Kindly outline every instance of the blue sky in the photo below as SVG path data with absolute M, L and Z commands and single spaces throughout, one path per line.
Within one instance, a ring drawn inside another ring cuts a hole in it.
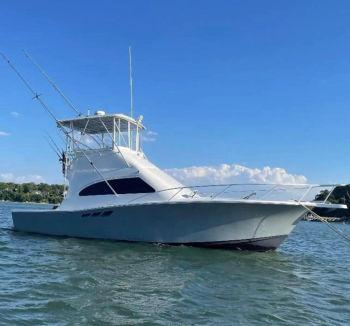
M 158 134 L 156 141 L 146 143 L 144 147 L 150 159 L 163 168 L 179 168 L 191 166 L 217 166 L 223 163 L 237 164 L 260 169 L 266 166 L 285 168 L 289 173 L 304 175 L 311 182 L 350 182 L 350 135 L 348 128 L 350 117 L 350 3 L 346 1 L 106 1 L 5 1 L 0 3 L 0 28 L 1 50 L 6 53 L 46 100 L 60 118 L 70 117 L 72 113 L 24 57 L 21 50 L 27 49 L 83 112 L 103 108 L 108 112 L 128 112 L 129 103 L 128 74 L 128 45 L 133 47 L 134 61 L 135 111 L 145 117 L 144 121 L 147 127 Z M 55 126 L 4 62 L 0 62 L 0 174 L 11 174 L 15 176 L 39 175 L 49 182 L 60 182 L 60 170 L 55 156 L 44 139 L 45 130 L 55 135 Z

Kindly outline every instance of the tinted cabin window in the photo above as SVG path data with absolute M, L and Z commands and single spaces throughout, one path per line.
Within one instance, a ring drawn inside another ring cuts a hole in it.
M 126 178 L 124 179 L 118 179 L 108 180 L 108 182 L 117 194 L 126 194 L 147 193 L 152 193 L 156 191 L 140 178 Z M 89 186 L 80 191 L 79 196 L 105 195 L 112 195 L 113 192 L 105 181 L 102 181 Z

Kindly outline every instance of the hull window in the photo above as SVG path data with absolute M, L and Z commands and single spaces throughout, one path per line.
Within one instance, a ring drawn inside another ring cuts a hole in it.
M 152 193 L 156 191 L 149 185 L 140 178 L 125 178 L 123 179 L 118 179 L 108 180 L 108 182 L 117 194 L 126 194 L 147 193 Z M 84 196 L 105 195 L 113 195 L 113 192 L 105 181 L 103 181 L 91 185 L 87 187 L 80 191 L 79 196 Z

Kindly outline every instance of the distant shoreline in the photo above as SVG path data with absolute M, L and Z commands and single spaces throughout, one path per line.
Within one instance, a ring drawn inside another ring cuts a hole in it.
M 20 201 L 16 201 L 4 200 L 0 199 L 0 203 L 8 203 L 25 204 L 32 204 L 49 205 L 56 205 L 51 203 L 45 202 L 34 202 Z
M 42 183 L 38 184 L 32 183 L 23 183 L 21 184 L 9 182 L 0 182 L 0 201 L 14 202 L 23 203 L 54 204 L 58 204 L 62 202 L 63 196 L 64 186 L 57 184 L 48 184 Z

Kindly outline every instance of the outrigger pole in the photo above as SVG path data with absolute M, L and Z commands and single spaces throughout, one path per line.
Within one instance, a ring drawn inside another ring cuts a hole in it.
M 54 81 L 52 80 L 41 66 L 24 50 L 23 51 L 23 52 L 25 56 L 38 70 L 44 78 L 48 81 L 55 91 L 57 91 L 60 96 L 62 97 L 66 104 L 80 116 L 82 114 L 81 113 L 72 103 L 69 98 L 64 95 L 64 94 Z
M 80 116 L 82 115 L 81 113 L 64 94 L 57 85 L 48 75 L 42 67 L 34 60 L 32 56 L 30 56 L 28 52 L 24 50 L 22 50 L 24 54 L 28 59 L 39 71 L 44 78 L 48 81 L 55 91 L 57 91 L 59 95 L 63 98 L 67 105 L 73 110 Z M 115 147 L 117 147 L 119 152 L 127 166 L 130 167 L 129 163 L 126 161 L 123 155 L 118 146 Z M 131 77 L 131 48 L 129 48 L 130 60 L 130 75 Z M 99 145 L 100 145 L 95 138 L 91 135 L 89 135 L 91 139 Z M 129 78 L 131 78 L 131 95 L 132 93 L 132 77 Z M 131 106 L 133 105 L 132 102 L 132 94 L 131 97 Z
M 132 119 L 133 117 L 133 113 L 134 109 L 133 104 L 133 85 L 132 68 L 132 59 L 131 46 L 129 46 L 129 75 L 130 93 L 130 115 Z
M 42 106 L 49 115 L 58 123 L 58 121 L 52 111 L 45 103 L 41 98 L 41 95 L 43 94 L 40 94 L 34 91 L 34 90 L 30 85 L 18 71 L 7 57 L 1 52 L 0 53 L 1 57 L 5 60 L 10 67 L 16 74 L 25 85 L 32 94 L 33 95 L 33 99 L 36 99 Z
M 0 55 L 25 85 L 28 89 L 34 96 L 33 99 L 36 99 L 42 106 L 45 110 L 52 118 L 56 123 L 58 127 L 62 130 L 63 133 L 75 143 L 76 143 L 75 139 L 69 135 L 69 134 L 64 128 L 61 124 L 60 122 L 55 116 L 52 111 L 41 98 L 42 94 L 38 94 L 30 85 L 19 72 L 7 57 L 1 52 L 0 51 Z M 109 181 L 106 179 L 89 158 L 83 149 L 81 149 L 81 151 L 91 166 L 94 168 L 97 173 L 105 182 L 112 191 L 115 196 L 118 197 L 119 195 L 115 192 L 114 188 L 110 185 Z

